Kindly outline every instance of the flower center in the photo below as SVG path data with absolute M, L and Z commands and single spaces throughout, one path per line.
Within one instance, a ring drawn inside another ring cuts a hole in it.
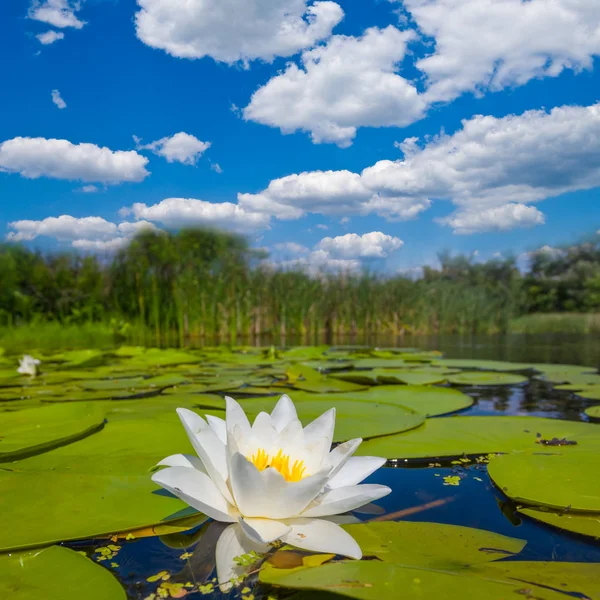
M 255 465 L 260 472 L 268 468 L 274 468 L 284 477 L 286 481 L 293 482 L 299 481 L 303 478 L 306 468 L 303 460 L 296 460 L 290 467 L 290 455 L 284 455 L 281 448 L 276 455 L 268 455 L 265 450 L 261 448 L 248 460 Z

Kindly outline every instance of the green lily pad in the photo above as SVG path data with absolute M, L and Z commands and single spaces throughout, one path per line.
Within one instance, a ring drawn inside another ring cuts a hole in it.
M 406 367 L 411 365 L 405 361 L 397 358 L 365 358 L 352 360 L 355 369 L 397 369 Z
M 317 393 L 335 393 L 352 392 L 364 390 L 367 386 L 344 381 L 337 380 L 329 377 L 324 377 L 318 381 L 303 381 L 297 380 L 291 384 L 296 389 Z
M 299 418 L 305 425 L 333 407 L 336 407 L 336 417 L 334 441 L 338 442 L 360 437 L 365 439 L 375 436 L 385 435 L 400 431 L 405 431 L 419 426 L 425 420 L 422 415 L 405 407 L 374 401 L 370 403 L 367 411 L 363 401 L 345 400 L 337 401 L 331 398 L 320 400 L 302 400 L 292 395 L 295 402 Z M 257 399 L 251 398 L 239 400 L 245 411 L 250 415 L 256 416 L 261 411 L 271 412 L 277 401 L 278 397 Z
M 510 452 L 514 450 L 543 450 L 545 446 L 539 445 L 537 433 L 541 434 L 541 439 L 564 438 L 578 441 L 580 446 L 562 447 L 566 453 L 573 448 L 600 449 L 600 428 L 593 424 L 536 417 L 498 416 L 456 416 L 443 418 L 428 419 L 423 426 L 410 431 L 366 441 L 358 449 L 357 454 L 381 456 L 401 459 L 455 457 L 464 455 L 473 456 Z
M 8 555 L 0 555 L 0 597 L 12 600 L 77 600 L 84 598 L 88 600 L 126 600 L 126 593 L 118 581 L 109 571 L 77 552 L 60 546 L 52 546 L 45 549 Z
M 125 390 L 132 390 L 140 386 L 144 380 L 143 378 L 139 377 L 133 378 L 126 378 L 95 380 L 90 380 L 78 382 L 78 386 L 85 390 L 94 391 L 102 391 Z
M 600 405 L 589 407 L 584 411 L 589 417 L 600 419 Z
M 3 413 L 0 419 L 0 462 L 12 461 L 25 456 L 30 456 L 66 444 L 79 440 L 101 429 L 104 423 L 104 411 L 99 407 L 89 404 L 79 404 L 77 405 L 59 405 L 25 409 L 17 412 Z
M 565 512 L 553 512 L 537 510 L 529 508 L 521 508 L 518 512 L 526 516 L 556 528 L 582 535 L 600 539 L 600 513 L 590 513 L 586 514 Z
M 597 448 L 592 451 L 578 450 L 560 447 L 560 451 L 553 452 L 542 449 L 528 452 L 516 452 L 497 457 L 489 463 L 488 472 L 493 481 L 506 495 L 520 504 L 557 509 L 568 509 L 573 511 L 600 512 L 600 478 L 589 475 L 600 471 L 600 455 Z
M 477 371 L 464 372 L 446 377 L 448 382 L 454 385 L 483 386 L 516 385 L 524 383 L 528 381 L 527 377 L 510 373 Z
M 523 584 L 531 590 L 530 598 L 550 599 L 567 598 L 591 599 L 600 597 L 600 579 L 598 575 L 600 564 L 596 563 L 581 563 L 533 561 L 516 561 L 512 560 L 495 562 L 473 567 L 468 571 L 472 574 L 490 579 L 511 582 L 522 588 Z M 532 590 L 531 585 L 535 586 Z
M 379 522 L 345 525 L 344 529 L 354 538 L 361 548 L 364 556 L 375 556 L 381 561 L 402 564 L 408 566 L 447 570 L 460 570 L 470 566 L 506 558 L 519 553 L 525 547 L 526 541 L 479 529 L 439 523 L 399 521 L 401 522 Z
M 374 371 L 378 384 L 396 384 L 419 385 L 430 385 L 442 383 L 446 382 L 447 376 L 442 372 L 435 373 L 430 370 L 415 370 L 395 371 L 379 370 Z
M 403 600 L 422 600 L 428 598 L 444 598 L 444 600 L 462 600 L 466 598 L 486 598 L 486 600 L 506 600 L 514 595 L 517 586 L 459 574 L 408 567 L 400 565 L 375 561 L 342 561 L 323 565 L 319 567 L 300 567 L 296 569 L 277 569 L 268 565 L 259 572 L 260 582 L 295 589 L 312 591 L 305 598 L 316 598 L 315 592 L 334 592 L 343 596 L 363 600 L 377 600 L 397 598 L 400 591 Z M 547 598 L 559 598 L 557 594 Z
M 412 385 L 404 386 L 378 386 L 361 393 L 352 395 L 357 399 L 363 396 L 372 397 L 382 402 L 398 404 L 412 409 L 428 417 L 437 416 L 454 412 L 470 407 L 473 403 L 473 398 L 453 388 Z
M 469 370 L 474 369 L 487 371 L 510 372 L 517 372 L 527 370 L 531 370 L 534 364 L 528 363 L 518 363 L 502 361 L 471 359 L 441 359 L 434 361 L 433 364 L 441 367 L 465 369 Z

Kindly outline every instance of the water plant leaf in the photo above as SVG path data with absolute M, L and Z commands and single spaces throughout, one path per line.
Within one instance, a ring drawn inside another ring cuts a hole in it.
M 344 596 L 361 600 L 377 600 L 397 598 L 400 590 L 402 598 L 408 600 L 422 600 L 426 598 L 443 598 L 447 600 L 461 600 L 465 598 L 485 598 L 491 600 L 507 600 L 520 585 L 497 582 L 461 574 L 422 569 L 378 561 L 340 561 L 323 565 L 319 567 L 300 567 L 293 569 L 277 569 L 268 564 L 260 571 L 259 576 L 261 582 L 294 589 L 311 590 L 304 598 L 319 598 L 313 591 L 326 592 L 335 592 Z M 547 596 L 553 600 L 560 595 Z
M 521 514 L 556 528 L 582 535 L 600 539 L 600 513 L 574 513 L 566 511 L 558 512 L 543 511 L 530 508 L 522 508 L 517 511 Z
M 585 412 L 589 417 L 595 418 L 599 418 L 600 420 L 600 405 L 589 407 L 585 410 Z
M 101 407 L 95 405 L 91 404 L 61 405 L 29 408 L 15 412 L 3 412 L 0 418 L 0 462 L 10 461 L 43 452 L 61 445 L 71 443 L 95 432 L 103 427 L 105 415 Z
M 397 563 L 409 566 L 422 567 L 444 570 L 459 570 L 474 565 L 514 556 L 525 547 L 526 541 L 479 529 L 439 523 L 399 521 L 401 522 L 378 522 L 342 526 L 356 540 L 363 552 L 363 556 L 374 556 L 385 562 Z
M 523 452 L 515 452 L 497 457 L 490 461 L 488 472 L 495 484 L 509 497 L 518 503 L 533 506 L 550 508 L 559 510 L 568 508 L 573 511 L 600 512 L 600 478 L 589 475 L 600 471 L 600 456 L 597 445 L 594 450 L 588 451 L 567 447 L 560 447 L 560 451 L 551 451 L 541 448 L 535 451 Z
M 126 600 L 126 593 L 115 577 L 106 569 L 77 552 L 60 546 L 53 546 L 35 551 L 0 555 L 0 597 L 12 600 L 77 600 L 84 598 L 88 600 Z
M 453 457 L 465 455 L 475 456 L 529 449 L 534 450 L 543 448 L 538 441 L 538 433 L 542 439 L 565 438 L 580 442 L 575 448 L 600 449 L 600 428 L 593 424 L 537 417 L 505 416 L 454 416 L 427 420 L 421 427 L 402 433 L 381 437 L 364 442 L 358 449 L 357 454 L 381 456 L 400 459 Z M 573 448 L 566 447 L 565 452 Z
M 456 368 L 470 370 L 474 369 L 487 371 L 510 372 L 518 372 L 532 369 L 534 364 L 528 363 L 522 363 L 502 361 L 475 359 L 452 359 L 443 359 L 435 360 L 432 364 L 437 366 L 449 368 Z
M 483 386 L 516 385 L 527 382 L 528 378 L 524 376 L 510 373 L 486 371 L 470 371 L 447 376 L 448 382 L 454 385 Z
M 424 422 L 424 417 L 420 414 L 405 407 L 374 401 L 369 403 L 367 411 L 364 401 L 346 400 L 334 401 L 331 397 L 321 400 L 315 400 L 305 399 L 292 395 L 301 421 L 306 425 L 332 407 L 336 407 L 336 419 L 334 441 L 339 442 L 359 437 L 366 438 L 403 431 L 417 427 Z M 278 397 L 257 399 L 251 398 L 240 400 L 245 411 L 250 415 L 255 416 L 262 411 L 269 412 L 275 407 Z

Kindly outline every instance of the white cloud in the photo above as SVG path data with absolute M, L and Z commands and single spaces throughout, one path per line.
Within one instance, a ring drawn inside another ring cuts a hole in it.
M 168 227 L 180 227 L 203 226 L 219 228 L 245 233 L 269 227 L 270 218 L 268 214 L 252 212 L 232 203 L 227 202 L 219 203 L 213 203 L 197 199 L 187 198 L 167 198 L 156 204 L 149 206 L 143 203 L 135 203 L 131 208 L 122 210 L 120 215 L 132 214 L 138 219 L 145 219 L 149 221 L 162 223 Z
M 219 174 L 223 173 L 223 170 L 219 164 L 220 163 L 212 163 L 211 161 L 210 166 L 211 170 L 212 170 Z
M 98 187 L 94 185 L 87 185 L 83 186 L 78 190 L 75 191 L 79 191 L 83 193 L 94 193 L 99 191 Z
M 277 56 L 290 56 L 330 36 L 332 29 L 343 19 L 343 11 L 339 5 L 330 1 L 316 2 L 307 7 L 307 0 L 220 0 L 216 2 L 212 0 L 137 0 L 140 8 L 135 17 L 137 38 L 151 47 L 161 49 L 174 56 L 193 59 L 208 56 L 225 63 L 247 62 L 256 59 L 271 61 Z
M 63 215 L 59 217 L 49 217 L 40 221 L 24 220 L 10 222 L 8 227 L 15 230 L 7 235 L 7 239 L 13 241 L 30 241 L 39 236 L 53 237 L 60 241 L 70 241 L 82 238 L 104 240 L 114 237 L 118 231 L 117 225 L 100 217 L 92 217 L 76 218 L 69 215 Z
M 70 27 L 81 29 L 86 23 L 78 19 L 75 13 L 80 10 L 80 2 L 68 0 L 50 0 L 40 1 L 34 0 L 32 3 L 28 13 L 29 18 L 35 20 L 40 21 L 61 29 Z
M 64 39 L 64 33 L 60 32 L 57 32 L 53 30 L 50 30 L 44 33 L 36 35 L 36 38 L 44 45 L 49 45 L 59 40 Z
M 360 38 L 338 35 L 332 37 L 325 46 L 319 46 L 302 53 L 303 70 L 293 63 L 288 64 L 285 71 L 271 79 L 254 93 L 249 104 L 244 110 L 244 118 L 281 129 L 284 134 L 300 130 L 310 132 L 313 143 L 332 142 L 343 148 L 351 145 L 358 127 L 406 126 L 424 116 L 425 103 L 411 83 L 398 74 L 399 64 L 405 56 L 407 43 L 415 37 L 413 32 L 400 30 L 390 26 L 384 29 L 370 28 Z
M 542 212 L 535 207 L 522 204 L 512 203 L 486 209 L 458 211 L 450 216 L 439 219 L 438 222 L 451 226 L 456 234 L 468 234 L 492 231 L 505 231 L 519 227 L 530 227 L 545 223 L 545 218 Z
M 68 106 L 67 105 L 63 98 L 62 98 L 58 89 L 54 89 L 51 93 L 53 103 L 60 109 L 64 109 Z
M 126 181 L 131 182 L 140 182 L 150 173 L 145 169 L 148 159 L 134 151 L 113 151 L 107 148 L 88 143 L 74 144 L 66 140 L 38 138 L 17 137 L 0 143 L 0 171 L 19 173 L 24 177 L 34 179 L 44 176 L 58 179 L 75 180 L 113 184 Z
M 150 150 L 155 154 L 163 157 L 169 162 L 179 162 L 185 165 L 195 165 L 200 156 L 211 146 L 211 142 L 204 142 L 192 135 L 184 132 L 179 132 L 170 137 L 165 137 L 146 145 L 138 145 L 137 150 Z M 133 138 L 138 142 L 139 138 Z
M 62 242 L 70 242 L 73 247 L 81 250 L 92 251 L 115 251 L 123 247 L 138 233 L 145 230 L 158 230 L 154 224 L 145 221 L 114 223 L 99 217 L 88 217 L 78 218 L 68 215 L 63 215 L 59 217 L 49 217 L 40 221 L 28 220 L 14 221 L 7 225 L 13 230 L 6 235 L 6 240 L 14 242 L 31 241 L 40 236 L 50 237 Z
M 593 56 L 600 54 L 600 13 L 597 0 L 403 0 L 403 7 L 409 11 L 423 34 L 435 40 L 435 47 L 432 53 L 416 62 L 416 66 L 427 75 L 426 101 L 448 101 L 466 91 L 500 90 L 506 87 L 522 85 L 533 78 L 558 76 L 564 69 L 580 70 L 592 68 Z
M 525 226 L 543 222 L 541 214 L 525 205 L 565 193 L 600 186 L 600 103 L 588 107 L 570 106 L 555 108 L 550 112 L 536 110 L 500 118 L 489 116 L 477 116 L 462 122 L 462 128 L 452 135 L 441 134 L 431 139 L 420 148 L 412 138 L 405 148 L 409 148 L 408 156 L 396 161 L 383 160 L 357 174 L 347 171 L 317 171 L 291 175 L 271 181 L 267 188 L 257 194 L 238 194 L 239 205 L 283 219 L 296 219 L 310 212 L 328 215 L 342 214 L 346 216 L 376 213 L 389 220 L 410 219 L 428 208 L 433 200 L 449 200 L 458 207 L 458 213 L 444 221 L 464 231 L 469 229 L 477 213 L 483 213 L 479 219 L 482 224 L 493 214 L 485 211 L 505 206 L 498 214 L 504 219 L 503 225 Z
M 403 245 L 403 241 L 396 237 L 376 231 L 360 235 L 353 233 L 346 234 L 342 236 L 323 238 L 316 247 L 325 251 L 331 256 L 335 258 L 347 259 L 362 258 L 385 258 L 392 252 L 396 251 Z
M 330 228 L 327 225 L 323 224 L 318 224 L 317 223 L 316 228 L 324 230 L 328 230 Z

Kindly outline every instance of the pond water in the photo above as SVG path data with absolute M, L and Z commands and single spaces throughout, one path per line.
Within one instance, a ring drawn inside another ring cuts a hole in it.
M 518 433 L 504 434 L 500 425 L 504 417 L 541 417 L 573 422 L 561 429 L 534 419 L 517 428 L 536 442 L 548 442 L 547 455 L 582 451 L 582 468 L 597 467 L 583 477 L 596 482 L 600 458 L 600 434 L 585 410 L 600 403 L 600 376 L 595 373 L 600 360 L 600 343 L 592 338 L 549 337 L 485 338 L 440 337 L 386 341 L 385 348 L 415 346 L 424 351 L 442 350 L 446 362 L 433 352 L 405 352 L 346 347 L 323 351 L 275 352 L 267 348 L 245 355 L 222 351 L 187 350 L 190 361 L 186 366 L 182 351 L 155 351 L 151 358 L 141 349 L 77 352 L 41 356 L 45 372 L 36 379 L 15 382 L 8 376 L 9 357 L 4 359 L 5 378 L 0 380 L 0 421 L 42 408 L 93 404 L 106 410 L 105 429 L 61 448 L 26 451 L 14 461 L 0 460 L 0 507 L 11 516 L 13 499 L 2 490 L 2 475 L 15 477 L 20 472 L 60 471 L 62 456 L 74 461 L 73 471 L 79 474 L 77 446 L 106 434 L 114 424 L 168 420 L 158 402 L 163 401 L 170 411 L 180 399 L 183 406 L 197 407 L 199 414 L 218 409 L 219 400 L 227 393 L 252 409 L 261 395 L 288 393 L 299 406 L 315 397 L 338 407 L 338 415 L 369 393 L 371 402 L 388 402 L 395 390 L 413 391 L 417 402 L 427 390 L 451 388 L 469 397 L 461 410 L 436 409 L 418 428 L 395 434 L 393 425 L 363 445 L 378 455 L 393 459 L 363 482 L 389 485 L 393 493 L 377 502 L 379 509 L 353 515 L 361 521 L 446 524 L 483 530 L 526 541 L 524 549 L 501 560 L 582 563 L 600 563 L 600 491 L 597 485 L 586 489 L 595 504 L 584 513 L 595 526 L 577 533 L 545 524 L 518 511 L 527 503 L 509 498 L 488 474 L 488 452 L 523 451 L 525 447 L 509 445 Z M 225 595 L 212 589 L 215 532 L 204 523 L 185 531 L 145 538 L 138 532 L 131 539 L 98 537 L 62 543 L 112 572 L 131 600 L 154 600 L 163 597 L 285 598 L 294 591 L 260 584 L 255 573 L 241 586 Z M 600 565 L 571 580 L 567 566 L 562 587 L 550 582 L 545 589 L 543 576 L 518 579 L 526 583 L 505 597 L 600 599 Z M 372 590 L 343 589 L 345 595 L 358 598 L 428 598 L 427 593 L 377 587 Z M 541 478 L 542 485 L 573 490 L 574 505 L 585 482 L 572 482 L 561 469 L 552 480 Z M 462 453 L 462 442 L 451 438 L 456 423 L 459 438 L 464 417 L 491 418 L 468 426 L 468 440 Z M 439 424 L 450 428 L 431 444 L 425 434 Z M 457 582 L 439 597 L 462 598 L 461 583 Z M 83 589 L 62 598 L 91 598 L 89 590 Z M 440 540 L 431 538 L 430 553 L 443 552 Z M 51 518 L 61 517 L 61 495 L 48 498 L 60 505 Z M 481 378 L 470 385 L 461 379 L 465 374 Z M 577 441 L 573 448 L 555 441 L 563 438 Z M 29 598 L 16 589 L 7 599 Z M 559 516 L 572 510 L 571 504 L 553 512 Z M 350 418 L 342 423 L 342 427 L 361 427 Z M 20 523 L 21 528 L 34 527 L 39 514 L 28 523 Z M 147 387 L 148 376 L 164 378 Z M 336 368 L 313 373 L 309 369 L 327 366 Z M 452 363 L 451 359 L 472 359 L 474 363 Z M 422 435 L 425 441 L 412 446 L 415 435 Z M 151 438 L 143 443 L 161 446 L 159 439 Z M 365 420 L 373 405 L 365 404 Z M 511 366 L 497 361 L 528 363 Z M 403 545 L 401 529 L 395 543 Z M 89 511 L 103 510 L 97 502 Z M 145 405 L 151 412 L 135 412 Z M 109 447 L 107 465 L 114 458 Z M 536 509 L 547 504 L 541 497 Z M 312 591 L 305 598 L 321 597 Z M 187 444 L 182 429 L 181 446 Z M 117 385 L 129 378 L 131 385 Z M 112 447 L 121 453 L 119 442 Z M 538 490 L 526 490 L 535 497 Z M 571 365 L 587 366 L 578 370 Z

